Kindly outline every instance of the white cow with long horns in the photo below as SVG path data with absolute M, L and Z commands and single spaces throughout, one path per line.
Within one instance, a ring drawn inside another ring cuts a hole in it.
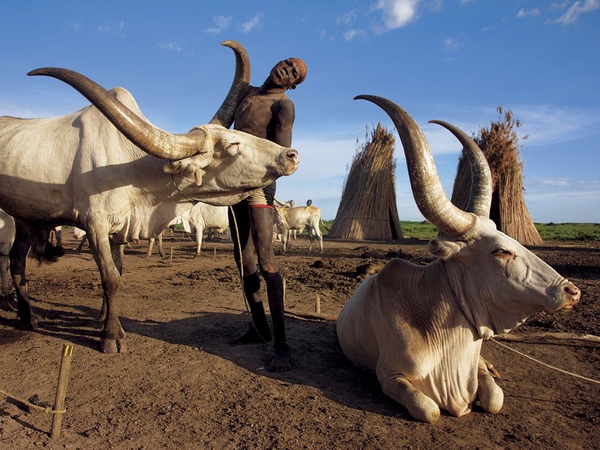
M 441 408 L 456 416 L 467 414 L 478 397 L 484 411 L 497 414 L 503 404 L 503 393 L 492 377 L 489 364 L 480 356 L 482 342 L 498 333 L 507 333 L 536 311 L 569 311 L 580 299 L 581 291 L 521 244 L 498 230 L 489 218 L 492 191 L 489 167 L 482 152 L 467 135 L 447 123 L 435 121 L 447 128 L 461 141 L 472 163 L 472 193 L 467 211 L 460 210 L 449 201 L 442 188 L 426 139 L 416 123 L 402 108 L 381 97 L 363 95 L 356 98 L 369 100 L 384 109 L 395 124 L 404 147 L 413 194 L 421 213 L 444 233 L 429 243 L 429 251 L 440 259 L 426 266 L 416 265 L 400 259 L 391 260 L 379 273 L 366 279 L 347 302 L 338 317 L 337 333 L 343 352 L 353 363 L 375 371 L 384 393 L 405 407 L 413 418 L 426 422 L 438 420 Z
M 229 130 L 240 89 L 249 80 L 249 60 L 244 48 L 237 42 L 226 40 L 223 44 L 233 49 L 236 57 L 236 74 L 229 93 L 210 124 L 197 126 L 185 134 L 172 134 L 155 127 L 144 118 L 131 94 L 121 87 L 108 91 L 82 75 L 66 69 L 44 68 L 32 71 L 28 75 L 44 75 L 58 78 L 75 88 L 94 105 L 61 117 L 37 119 L 0 118 L 0 206 L 17 221 L 17 240 L 11 251 L 11 271 L 18 298 L 18 312 L 22 328 L 32 329 L 38 326 L 30 306 L 25 275 L 25 256 L 33 238 L 44 241 L 50 228 L 60 224 L 76 226 L 87 231 L 90 247 L 99 269 L 104 292 L 102 350 L 109 353 L 126 351 L 125 333 L 120 324 L 117 292 L 121 278 L 122 266 L 120 246 L 132 240 L 155 237 L 173 219 L 191 206 L 190 198 L 216 205 L 236 204 L 252 192 L 296 171 L 299 160 L 297 151 L 239 131 Z

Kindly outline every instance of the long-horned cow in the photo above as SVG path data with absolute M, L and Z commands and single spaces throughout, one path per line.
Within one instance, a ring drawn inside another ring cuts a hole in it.
M 191 206 L 189 198 L 216 205 L 234 204 L 247 197 L 251 192 L 295 171 L 300 160 L 296 151 L 245 133 L 228 129 L 233 120 L 233 109 L 242 86 L 250 78 L 248 56 L 239 42 L 227 41 L 222 44 L 233 49 L 236 59 L 236 72 L 229 94 L 209 124 L 195 127 L 186 134 L 171 134 L 150 124 L 140 111 L 131 94 L 121 87 L 107 91 L 91 80 L 73 71 L 57 68 L 40 68 L 28 74 L 54 77 L 71 85 L 93 104 L 63 117 L 28 119 L 0 116 L 0 206 L 17 220 L 17 240 L 11 251 L 11 271 L 18 298 L 18 313 L 22 328 L 32 329 L 37 326 L 28 295 L 25 274 L 26 253 L 33 238 L 38 239 L 55 225 L 73 225 L 86 230 L 90 247 L 100 272 L 103 293 L 101 350 L 108 353 L 127 351 L 125 333 L 120 324 L 117 291 L 121 280 L 122 266 L 120 247 L 131 240 L 156 236 L 169 222 Z
M 275 224 L 278 232 L 281 236 L 283 247 L 283 252 L 287 251 L 292 232 L 298 231 L 301 232 L 306 228 L 309 230 L 309 252 L 313 249 L 316 240 L 318 243 L 320 252 L 323 253 L 323 235 L 320 229 L 322 221 L 320 209 L 314 206 L 303 206 L 299 207 L 276 207 L 276 211 L 279 217 Z
M 355 98 L 369 100 L 382 108 L 394 122 L 404 147 L 413 194 L 421 213 L 444 234 L 429 242 L 428 249 L 439 259 L 426 266 L 419 266 L 400 259 L 391 260 L 379 273 L 366 279 L 347 302 L 338 317 L 337 334 L 344 353 L 353 363 L 375 371 L 384 393 L 405 407 L 413 418 L 427 422 L 438 420 L 441 408 L 456 416 L 468 414 L 478 395 L 482 410 L 496 414 L 503 406 L 503 393 L 492 377 L 490 366 L 480 355 L 482 342 L 499 333 L 506 333 L 520 324 L 535 311 L 569 311 L 580 299 L 581 291 L 530 251 L 497 229 L 489 217 L 492 190 L 489 167 L 480 149 L 465 133 L 445 122 L 434 121 L 450 130 L 460 141 L 471 159 L 472 171 L 472 189 L 470 202 L 466 212 L 455 207 L 444 193 L 426 140 L 417 124 L 401 107 L 381 97 L 362 95 Z
M 202 202 L 198 202 L 191 209 L 184 212 L 181 217 L 183 225 L 185 231 L 189 233 L 195 232 L 196 236 L 196 256 L 200 256 L 204 230 L 205 231 L 209 229 L 226 230 L 229 226 L 228 207 L 210 205 Z

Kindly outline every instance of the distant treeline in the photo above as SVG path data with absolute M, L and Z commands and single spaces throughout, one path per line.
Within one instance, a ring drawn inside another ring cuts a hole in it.
M 600 242 L 600 223 L 550 223 L 535 223 L 537 229 L 544 241 L 589 241 Z M 409 238 L 424 239 L 428 240 L 433 238 L 438 234 L 438 229 L 430 223 L 425 221 L 421 222 L 401 221 L 402 230 L 405 238 Z M 327 228 L 331 227 L 333 220 L 325 221 Z M 324 230 L 324 234 L 328 233 Z

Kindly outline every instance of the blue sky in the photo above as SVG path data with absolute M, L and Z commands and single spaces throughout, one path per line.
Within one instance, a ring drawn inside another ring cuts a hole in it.
M 393 126 L 382 111 L 368 102 L 352 100 L 358 93 L 384 96 L 404 107 L 422 127 L 431 147 L 443 185 L 450 196 L 460 145 L 445 129 L 427 123 L 431 118 L 451 122 L 470 134 L 498 119 L 497 106 L 509 109 L 523 124 L 519 131 L 523 148 L 525 199 L 534 222 L 600 222 L 600 0 L 445 0 L 221 1 L 51 1 L 13 0 L 0 3 L 0 62 L 0 115 L 43 117 L 66 114 L 86 106 L 87 101 L 73 89 L 56 79 L 26 76 L 27 72 L 38 67 L 55 66 L 76 70 L 108 88 L 120 86 L 130 89 L 147 118 L 159 127 L 179 134 L 210 120 L 230 87 L 235 63 L 231 50 L 220 45 L 223 40 L 234 39 L 244 44 L 252 61 L 252 84 L 260 86 L 276 61 L 293 56 L 303 58 L 309 67 L 307 81 L 289 93 L 297 108 L 293 147 L 300 151 L 302 162 L 296 174 L 279 180 L 277 198 L 303 204 L 309 198 L 322 209 L 324 219 L 334 219 L 347 172 L 358 144 L 378 121 L 391 130 Z M 412 197 L 399 138 L 396 149 L 397 166 L 396 179 L 399 215 L 402 220 L 422 220 Z

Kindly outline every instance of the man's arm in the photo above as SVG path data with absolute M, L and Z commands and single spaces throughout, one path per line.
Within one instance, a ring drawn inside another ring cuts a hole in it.
M 273 116 L 274 128 L 272 141 L 285 147 L 291 147 L 292 139 L 292 130 L 295 117 L 295 108 L 293 102 L 288 99 L 280 102 L 274 107 Z

